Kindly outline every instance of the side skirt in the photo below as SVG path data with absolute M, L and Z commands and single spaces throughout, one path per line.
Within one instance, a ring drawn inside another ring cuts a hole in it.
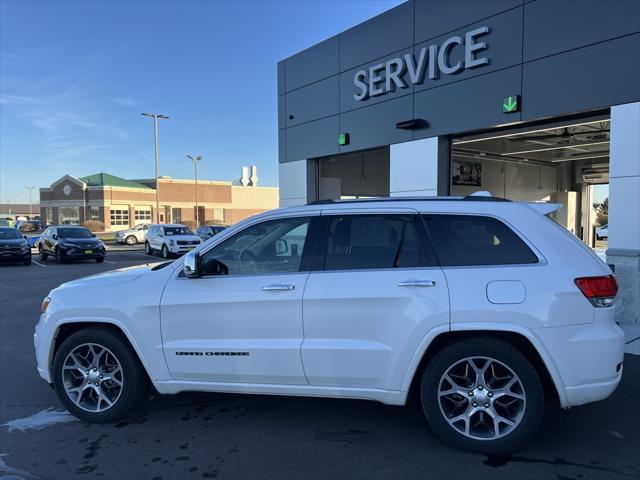
M 237 383 L 182 381 L 171 380 L 173 381 L 156 381 L 152 383 L 160 394 L 174 394 L 185 391 L 193 391 L 250 394 L 257 394 L 337 398 L 373 400 L 390 405 L 405 405 L 408 392 L 349 387 L 316 386 L 245 383 Z

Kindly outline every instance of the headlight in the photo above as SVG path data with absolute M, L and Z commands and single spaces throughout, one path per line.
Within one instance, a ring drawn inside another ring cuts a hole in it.
M 42 302 L 41 307 L 41 313 L 45 313 L 51 301 L 51 297 L 46 296 Z
M 169 243 L 171 246 L 174 246 L 175 244 L 174 240 L 170 240 Z

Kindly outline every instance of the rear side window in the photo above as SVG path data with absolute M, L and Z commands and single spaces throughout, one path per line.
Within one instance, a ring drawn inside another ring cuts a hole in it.
M 423 215 L 437 256 L 442 266 L 469 266 L 486 265 L 529 264 L 539 262 L 538 258 L 534 253 L 515 232 L 504 223 L 491 217 L 464 215 Z
M 420 251 L 414 224 L 410 215 L 346 215 L 328 217 L 325 265 L 325 270 L 343 270 L 415 267 L 425 265 Z

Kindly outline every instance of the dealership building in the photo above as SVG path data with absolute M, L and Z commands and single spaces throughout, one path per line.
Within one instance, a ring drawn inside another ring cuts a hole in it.
M 411 0 L 278 63 L 278 81 L 280 204 L 284 206 L 325 199 L 401 196 L 465 195 L 481 190 L 512 200 L 553 202 L 563 204 L 554 218 L 600 254 L 614 269 L 621 288 L 616 313 L 629 333 L 629 342 L 639 336 L 640 286 L 640 3 L 636 0 L 457 0 Z M 607 243 L 595 230 L 608 222 Z M 594 203 L 602 204 L 603 194 L 611 201 L 596 211 Z
M 232 224 L 257 213 L 278 207 L 278 187 L 259 187 L 256 168 L 243 167 L 242 176 L 239 182 L 197 180 L 197 202 L 195 180 L 175 179 L 166 176 L 158 178 L 129 180 L 106 173 L 101 173 L 77 178 L 66 174 L 48 187 L 40 189 L 40 217 L 48 224 L 81 224 L 89 220 L 104 222 L 105 230 L 123 230 L 142 223 L 153 223 L 156 219 L 156 188 L 158 193 L 159 209 L 158 219 L 160 223 L 172 223 L 193 222 L 196 218 L 196 202 L 198 206 L 199 224 Z

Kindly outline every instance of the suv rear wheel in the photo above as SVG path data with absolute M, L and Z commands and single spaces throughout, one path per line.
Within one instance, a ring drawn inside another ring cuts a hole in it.
M 434 431 L 447 443 L 460 449 L 487 454 L 499 454 L 515 449 L 536 432 L 542 419 L 544 407 L 543 387 L 535 369 L 522 353 L 507 342 L 487 337 L 478 337 L 452 343 L 438 352 L 425 369 L 421 383 L 421 401 L 425 415 Z
M 148 379 L 135 353 L 123 336 L 110 330 L 102 328 L 87 328 L 74 333 L 65 340 L 56 353 L 53 364 L 53 382 L 57 395 L 66 408 L 74 415 L 82 420 L 96 423 L 113 422 L 123 417 L 136 406 L 147 390 Z

